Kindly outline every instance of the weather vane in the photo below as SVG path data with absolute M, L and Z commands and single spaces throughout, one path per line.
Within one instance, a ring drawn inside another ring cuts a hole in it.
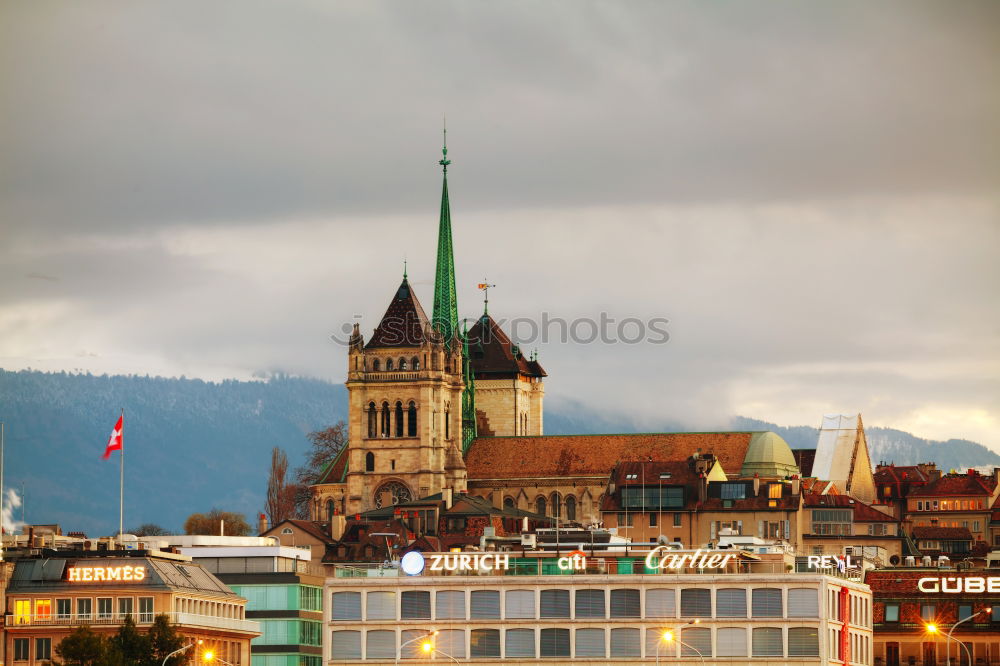
M 478 288 L 484 292 L 484 314 L 488 314 L 488 290 L 495 287 L 497 285 L 487 283 L 484 277 L 484 281 L 478 284 Z

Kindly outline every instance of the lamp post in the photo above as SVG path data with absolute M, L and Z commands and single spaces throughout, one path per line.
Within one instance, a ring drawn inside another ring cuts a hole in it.
M 661 640 L 657 640 L 656 659 L 656 664 L 659 665 L 659 652 L 661 644 L 665 642 L 668 643 L 675 640 L 681 645 L 696 651 L 704 664 L 704 658 L 700 651 L 676 638 L 675 631 L 691 625 L 695 625 L 700 624 L 700 619 L 696 619 L 681 625 L 674 630 L 664 630 L 661 636 Z
M 991 612 L 992 608 L 984 608 L 968 616 L 968 617 L 953 624 L 946 636 L 947 640 L 957 642 L 965 649 L 968 659 L 969 664 L 972 665 L 972 656 L 967 646 L 962 642 L 952 636 L 953 631 L 961 624 L 968 621 L 981 614 Z M 947 666 L 951 666 L 950 653 L 950 646 L 946 641 L 946 662 Z
M 167 660 L 174 655 L 182 652 L 196 645 L 200 645 L 204 642 L 200 639 L 195 642 L 190 643 L 168 654 L 163 660 L 161 666 L 166 666 Z
M 405 646 L 417 641 L 431 638 L 439 633 L 437 630 L 432 630 L 423 635 L 413 638 L 402 643 L 397 650 L 394 663 L 398 666 L 399 661 L 401 657 L 402 650 Z M 424 652 L 434 652 L 433 642 L 428 641 L 421 646 Z
M 217 661 L 226 666 L 235 666 L 227 661 L 217 656 L 213 652 L 209 651 L 203 655 L 206 661 L 210 662 Z

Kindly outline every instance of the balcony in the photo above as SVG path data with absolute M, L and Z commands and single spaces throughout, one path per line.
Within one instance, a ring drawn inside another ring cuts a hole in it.
M 98 617 L 95 613 L 88 617 L 80 617 L 73 615 L 58 616 L 54 614 L 46 615 L 20 615 L 6 614 L 5 619 L 5 629 L 16 631 L 20 627 L 38 626 L 55 627 L 74 627 L 84 625 L 96 627 L 105 626 L 120 626 L 124 620 L 124 616 L 116 614 Z M 259 623 L 242 619 L 184 613 L 166 613 L 172 624 L 211 629 L 255 633 L 260 633 Z M 139 628 L 151 625 L 155 619 L 153 614 L 133 614 L 133 618 Z

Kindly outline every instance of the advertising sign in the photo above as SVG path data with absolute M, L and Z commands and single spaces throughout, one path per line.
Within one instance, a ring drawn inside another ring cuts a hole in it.
M 651 569 L 716 568 L 724 567 L 728 562 L 737 557 L 736 553 L 705 552 L 699 549 L 693 553 L 678 553 L 665 546 L 660 546 L 650 551 L 645 560 L 646 567 Z

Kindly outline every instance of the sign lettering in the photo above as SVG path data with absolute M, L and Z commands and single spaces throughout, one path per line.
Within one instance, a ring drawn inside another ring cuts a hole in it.
M 666 546 L 659 546 L 648 553 L 645 561 L 646 567 L 652 569 L 706 568 L 710 569 L 723 567 L 731 560 L 736 557 L 737 553 L 718 553 L 704 552 L 700 549 L 692 553 L 679 554 L 672 551 Z
M 563 571 L 572 570 L 586 570 L 586 557 L 584 552 L 577 550 L 571 552 L 566 556 L 558 558 L 557 563 L 558 568 Z
M 823 556 L 811 555 L 807 557 L 807 567 L 811 569 L 815 568 L 830 569 L 835 568 L 841 571 L 848 569 L 860 567 L 860 564 L 849 555 L 843 557 L 835 556 Z
M 478 571 L 509 570 L 509 555 L 504 553 L 448 553 L 446 554 L 433 554 L 429 555 L 430 566 L 427 568 L 432 571 Z
M 920 578 L 917 583 L 918 590 L 925 593 L 985 593 L 1000 593 L 1000 577 L 967 577 L 946 576 L 942 577 L 928 577 Z
M 67 581 L 72 582 L 139 582 L 144 580 L 146 576 L 146 566 L 135 566 L 127 565 L 115 567 L 87 566 L 76 566 L 67 568 Z

